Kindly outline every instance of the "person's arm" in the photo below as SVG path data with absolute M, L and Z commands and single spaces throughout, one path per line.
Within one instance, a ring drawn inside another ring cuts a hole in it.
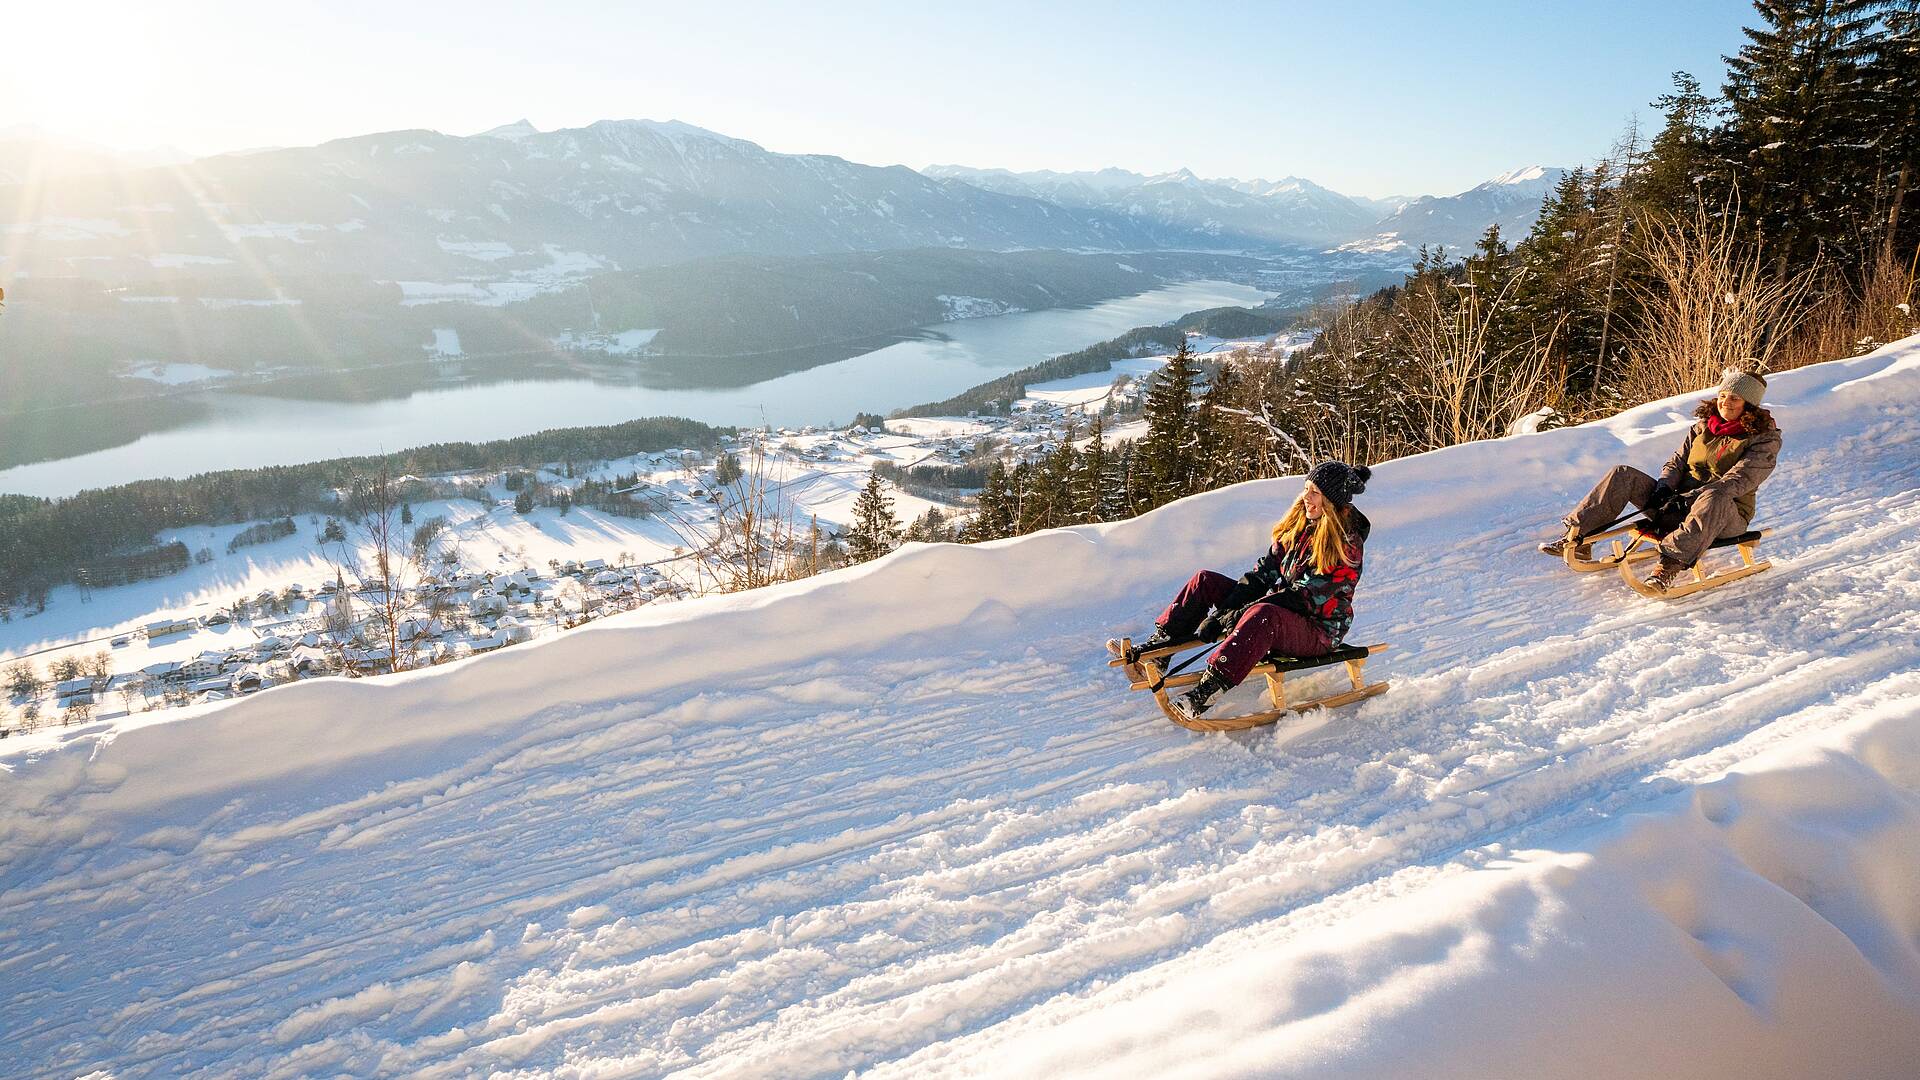
M 1239 612 L 1249 605 L 1266 597 L 1272 590 L 1280 575 L 1277 544 L 1258 560 L 1252 569 L 1243 574 L 1207 616 L 1198 625 L 1195 632 L 1196 639 L 1207 641 L 1218 640 L 1230 630 Z
M 1222 612 L 1235 611 L 1269 594 L 1280 579 L 1279 553 L 1277 543 L 1258 559 L 1253 568 L 1241 576 L 1229 592 L 1215 607 Z
M 1679 448 L 1667 461 L 1660 472 L 1659 481 L 1672 490 L 1681 490 L 1683 481 L 1690 475 L 1687 464 L 1692 445 L 1700 426 L 1697 421 L 1688 431 L 1686 436 Z
M 1755 492 L 1764 480 L 1774 471 L 1782 441 L 1781 430 L 1776 426 L 1752 438 L 1739 460 L 1720 477 L 1706 485 L 1706 489 L 1724 492 L 1729 497 L 1738 498 Z

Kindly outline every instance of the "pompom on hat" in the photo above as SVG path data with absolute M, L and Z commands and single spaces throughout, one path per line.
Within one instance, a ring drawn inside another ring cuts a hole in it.
M 1362 493 L 1371 475 L 1371 469 L 1364 465 L 1354 466 L 1335 460 L 1329 460 L 1316 465 L 1308 474 L 1306 480 L 1318 489 L 1324 497 L 1343 508 L 1350 506 L 1354 497 Z

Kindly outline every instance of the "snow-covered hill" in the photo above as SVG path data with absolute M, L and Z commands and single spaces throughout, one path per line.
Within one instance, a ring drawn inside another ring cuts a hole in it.
M 1615 460 L 1656 465 L 1680 435 L 1691 399 L 1655 403 L 1602 423 L 1450 449 L 1383 465 L 1361 502 L 1375 521 L 1354 639 L 1394 644 L 1375 664 L 1393 690 L 1339 714 L 1229 737 L 1174 729 L 1104 666 L 1103 637 L 1137 629 L 1194 567 L 1245 565 L 1299 482 L 1260 482 L 1189 499 L 1135 520 L 974 547 L 924 547 L 794 586 L 634 613 L 531 647 L 393 679 L 302 683 L 172 722 L 44 733 L 0 750 L 0 1016 L 13 1075 L 749 1076 L 936 1075 L 1906 1076 L 1920 1052 L 1920 340 L 1780 376 L 1770 391 L 1788 448 L 1762 499 L 1774 571 L 1671 604 L 1643 600 L 1606 575 L 1573 576 L 1531 549 L 1583 487 Z

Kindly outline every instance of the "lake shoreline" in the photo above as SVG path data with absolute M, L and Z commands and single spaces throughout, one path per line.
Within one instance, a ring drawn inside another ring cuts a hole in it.
M 17 421 L 0 451 L 0 491 L 53 498 L 131 480 L 300 463 L 436 442 L 483 441 L 548 429 L 598 425 L 636 416 L 681 416 L 715 426 L 834 426 L 865 412 L 879 413 L 957 392 L 1066 351 L 1085 347 L 1141 325 L 1158 325 L 1204 307 L 1260 304 L 1268 291 L 1224 281 L 1188 281 L 1096 303 L 916 326 L 867 343 L 881 346 L 836 361 L 785 351 L 778 355 L 806 366 L 783 372 L 784 362 L 748 371 L 740 385 L 716 385 L 709 366 L 701 385 L 687 386 L 668 358 L 654 356 L 632 365 L 601 354 L 520 354 L 510 365 L 462 358 L 300 375 L 301 395 L 275 395 L 258 384 L 190 388 L 44 416 L 30 433 Z M 405 374 L 400 387 L 365 386 L 368 371 Z M 52 440 L 56 457 L 37 453 L 27 440 Z M 459 371 L 459 378 L 422 381 L 416 377 L 442 370 Z M 139 411 L 163 407 L 158 430 Z

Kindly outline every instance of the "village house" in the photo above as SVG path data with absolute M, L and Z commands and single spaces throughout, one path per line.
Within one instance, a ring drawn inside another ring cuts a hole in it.
M 110 680 L 110 676 L 97 676 L 87 675 L 55 683 L 54 691 L 59 703 L 63 706 L 69 705 L 77 699 L 82 699 L 82 703 L 92 703 L 97 690 L 104 690 Z
M 149 641 L 174 634 L 192 631 L 197 628 L 196 622 L 190 618 L 173 617 L 149 623 L 144 629 L 144 634 Z

